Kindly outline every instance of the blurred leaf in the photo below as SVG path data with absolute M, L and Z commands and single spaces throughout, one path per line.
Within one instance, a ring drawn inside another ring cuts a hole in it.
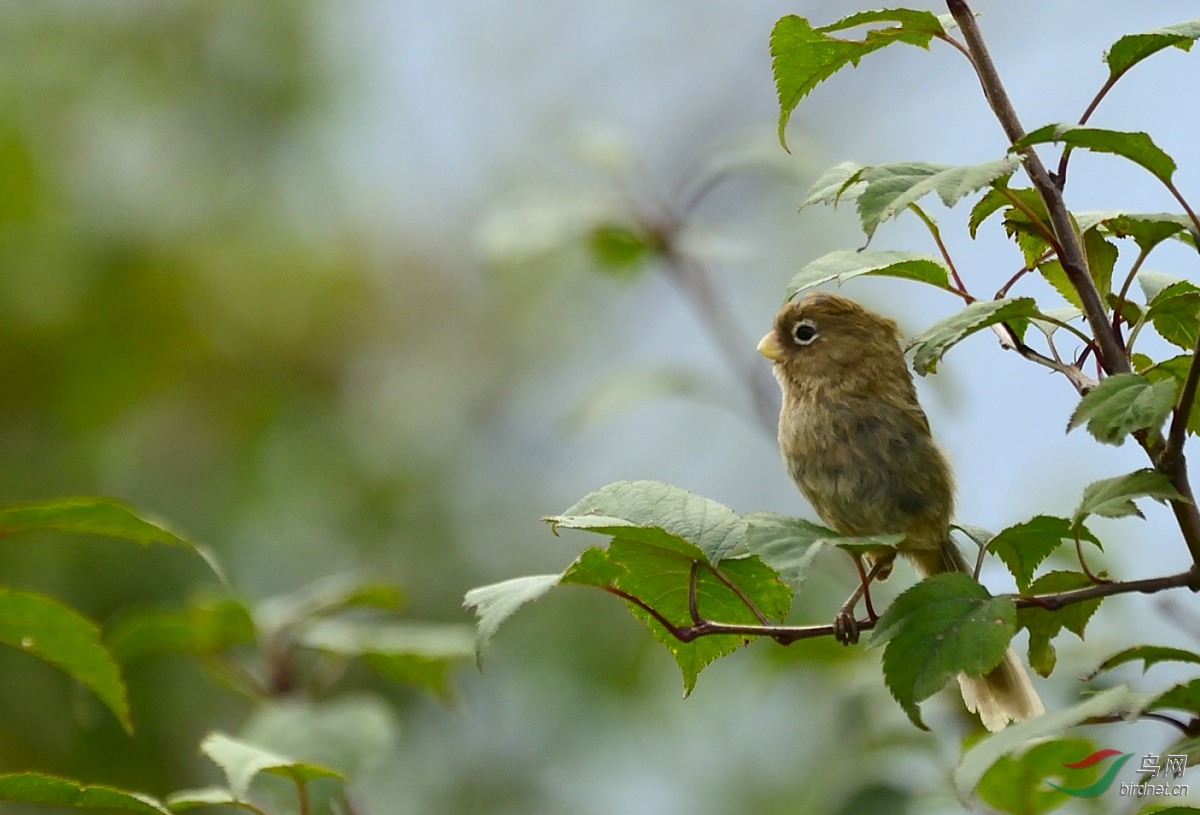
M 254 612 L 255 620 L 263 631 L 269 633 L 357 608 L 396 610 L 402 605 L 403 599 L 398 589 L 392 585 L 373 582 L 356 575 L 336 575 L 318 581 L 288 594 L 267 598 L 256 607 Z
M 1060 736 L 1069 729 L 1091 718 L 1119 714 L 1131 714 L 1140 711 L 1152 696 L 1136 693 L 1125 684 L 1103 691 L 1074 707 L 1049 712 L 1029 720 L 1012 724 L 1001 731 L 986 736 L 964 753 L 953 775 L 955 787 L 959 800 L 965 804 L 987 771 L 1003 756 L 1010 754 L 1021 755 L 1025 749 L 1042 742 L 1046 739 Z
M 253 642 L 255 638 L 255 627 L 249 611 L 242 603 L 231 598 L 191 600 L 185 610 L 135 609 L 124 612 L 108 629 L 105 638 L 114 655 L 122 662 L 129 662 L 149 656 L 170 653 L 183 653 L 201 657 L 218 653 L 236 645 Z
M 1052 673 L 1056 663 L 1056 652 L 1051 642 L 1064 628 L 1075 634 L 1082 640 L 1087 623 L 1101 604 L 1102 597 L 1070 604 L 1055 611 L 1034 607 L 1021 608 L 1017 610 L 1017 625 L 1029 631 L 1029 643 L 1028 654 L 1030 664 L 1039 675 L 1046 677 Z M 1035 580 L 1023 594 L 1038 595 L 1058 593 L 1092 585 L 1086 575 L 1072 571 L 1051 571 Z
M 229 789 L 221 787 L 207 787 L 207 788 L 183 790 L 172 793 L 166 798 L 171 812 L 180 812 L 202 807 L 219 806 L 237 806 L 244 803 L 239 801 Z
M 397 742 L 400 728 L 395 713 L 386 701 L 375 696 L 361 694 L 340 697 L 326 701 L 288 701 L 269 704 L 257 710 L 241 732 L 241 738 L 268 751 L 284 752 L 325 768 L 349 779 L 354 779 L 379 766 Z
M 1200 318 L 1200 289 L 1187 281 L 1180 280 L 1165 287 L 1158 291 L 1150 302 L 1146 316 L 1153 324 L 1157 332 L 1170 343 L 1190 351 L 1196 343 Z
M 1165 184 L 1170 184 L 1176 165 L 1175 161 L 1152 141 L 1149 135 L 1143 132 L 1123 132 L 1070 124 L 1052 124 L 1037 129 L 1029 133 L 1009 149 L 1015 152 L 1034 145 L 1052 142 L 1062 142 L 1070 147 L 1117 155 L 1141 166 Z
M 836 250 L 812 261 L 793 277 L 787 288 L 788 299 L 805 290 L 833 281 L 841 284 L 848 280 L 861 275 L 885 276 L 927 283 L 945 290 L 951 290 L 948 268 L 931 256 L 918 253 L 891 250 L 879 251 Z
M 1168 477 L 1162 473 L 1146 468 L 1122 476 L 1096 481 L 1085 487 L 1080 503 L 1073 516 L 1072 523 L 1077 525 L 1090 515 L 1114 518 L 1132 516 L 1144 517 L 1133 501 L 1134 498 L 1149 497 L 1159 501 L 1174 500 L 1187 500 L 1172 486 Z
M 133 728 L 125 688 L 118 665 L 101 640 L 99 629 L 94 623 L 56 600 L 39 595 L 0 588 L 0 641 L 50 663 L 93 691 L 113 713 L 128 734 Z
M 1095 669 L 1087 675 L 1086 679 L 1090 679 L 1101 673 L 1112 669 L 1120 665 L 1139 660 L 1143 661 L 1143 675 L 1154 665 L 1161 662 L 1180 662 L 1196 664 L 1200 664 L 1200 654 L 1182 649 L 1165 646 L 1139 645 L 1124 649 L 1108 657 Z
M 736 410 L 739 406 L 730 396 L 728 383 L 715 377 L 709 378 L 695 371 L 685 370 L 676 365 L 650 369 L 627 369 L 619 371 L 597 383 L 571 410 L 569 420 L 573 425 L 586 428 L 610 419 L 624 411 L 643 403 L 651 403 L 665 397 L 685 397 Z
M 884 679 L 889 689 L 916 727 L 927 729 L 921 719 L 918 704 L 943 688 L 949 679 L 961 672 L 973 677 L 981 676 L 1000 663 L 1016 630 L 1016 611 L 1010 598 L 992 596 L 968 574 L 948 573 L 927 578 L 901 594 L 881 616 L 871 637 L 871 646 L 886 645 L 883 660 Z
M 286 758 L 249 742 L 234 738 L 219 732 L 214 732 L 205 737 L 200 745 L 200 750 L 222 769 L 225 774 L 230 790 L 236 800 L 244 800 L 250 784 L 257 774 L 266 773 L 290 778 L 299 785 L 317 778 L 344 780 L 342 773 L 327 768 Z
M 908 162 L 862 168 L 857 179 L 867 185 L 857 193 L 857 205 L 863 229 L 869 241 L 880 224 L 899 214 L 928 193 L 935 191 L 946 207 L 951 207 L 963 197 L 1012 174 L 1019 165 L 1019 161 L 1011 157 L 975 165 L 961 166 Z
M 904 815 L 912 811 L 913 796 L 905 790 L 879 782 L 872 782 L 858 789 L 850 799 L 846 801 L 838 811 L 836 815 L 861 815 L 865 813 L 887 813 L 887 815 Z
M 1038 566 L 1054 551 L 1065 542 L 1074 542 L 1075 532 L 1071 522 L 1064 518 L 1040 515 L 1029 520 L 1009 527 L 996 534 L 988 544 L 988 549 L 1003 561 L 1013 576 L 1020 593 L 1027 594 Z M 1087 528 L 1080 525 L 1078 529 L 1080 539 L 1087 541 L 1100 548 L 1100 542 Z
M 624 481 L 607 485 L 587 495 L 561 515 L 544 518 L 554 528 L 572 528 L 645 541 L 672 548 L 686 555 L 715 563 L 745 543 L 746 523 L 728 507 L 672 485 L 654 481 Z
M 1189 682 L 1175 685 L 1155 698 L 1146 708 L 1151 710 L 1164 709 L 1176 709 L 1186 711 L 1194 715 L 1200 715 L 1200 679 L 1194 679 Z
M 560 574 L 521 577 L 472 589 L 465 594 L 463 608 L 474 610 L 478 618 L 475 647 L 477 663 L 481 664 L 484 651 L 501 624 L 524 604 L 539 598 L 560 582 Z
M 637 540 L 615 538 L 606 551 L 607 560 L 621 569 L 614 586 L 647 604 L 675 626 L 692 625 L 688 601 L 689 578 L 696 560 L 674 550 Z M 738 635 L 717 635 L 700 637 L 689 643 L 681 642 L 639 606 L 629 603 L 631 613 L 646 624 L 658 640 L 671 652 L 682 672 L 686 696 L 693 690 L 700 671 L 717 658 L 727 655 L 748 642 L 748 638 Z M 770 620 L 781 621 L 788 609 L 792 594 L 774 572 L 755 556 L 724 559 L 719 565 L 720 571 Z M 706 567 L 696 571 L 696 598 L 699 614 L 706 619 L 728 623 L 758 625 L 760 621 L 738 596 Z
M 31 531 L 57 531 L 119 538 L 145 545 L 157 543 L 179 545 L 195 548 L 193 544 L 166 528 L 162 523 L 148 519 L 123 503 L 108 498 L 80 497 L 21 504 L 0 510 L 0 537 Z
M 1095 751 L 1095 746 L 1091 741 L 1081 738 L 1065 738 L 1048 741 L 1033 746 L 1020 757 L 1001 756 L 981 778 L 976 791 L 980 798 L 989 805 L 1005 812 L 1038 815 L 1056 808 L 1071 799 L 1058 789 L 1046 789 L 1046 782 L 1055 779 L 1075 787 L 1088 784 L 1095 780 L 1099 770 L 1095 767 L 1071 771 L 1069 780 L 1063 766 Z
M 1156 434 L 1175 404 L 1176 383 L 1168 379 L 1152 383 L 1144 377 L 1136 374 L 1121 374 L 1106 378 L 1084 395 L 1068 421 L 1068 431 L 1086 422 L 1089 433 L 1100 442 L 1120 446 L 1128 435 L 1138 430 L 1148 430 Z
M 926 48 L 935 34 L 943 34 L 945 30 L 938 17 L 929 12 L 903 9 L 855 13 L 831 25 L 814 29 L 806 19 L 793 15 L 784 16 L 775 25 L 770 37 L 770 52 L 781 112 L 778 125 L 779 142 L 786 147 L 785 130 L 792 112 L 802 99 L 820 83 L 848 65 L 856 66 L 863 56 L 897 41 Z M 876 22 L 895 22 L 899 25 L 869 30 L 862 41 L 831 37 L 828 33 Z
M 1114 81 L 1139 62 L 1156 53 L 1169 47 L 1174 47 L 1184 51 L 1189 51 L 1194 40 L 1200 37 L 1200 19 L 1159 28 L 1148 32 L 1121 36 L 1107 51 L 1104 58 L 1109 67 L 1110 81 Z
M 169 815 L 171 811 L 158 801 L 147 795 L 104 786 L 86 784 L 73 780 L 40 773 L 27 773 L 0 774 L 0 800 L 65 807 L 84 810 L 103 810 L 107 813 L 119 813 Z
M 1040 316 L 1033 298 L 1023 298 L 977 301 L 957 313 L 936 323 L 910 342 L 909 350 L 913 355 L 913 369 L 922 375 L 935 372 L 938 362 L 949 349 L 970 335 L 990 326 L 1007 321 Z
M 631 276 L 643 268 L 654 247 L 650 237 L 632 228 L 617 224 L 601 224 L 592 228 L 588 236 L 588 245 L 592 255 L 602 270 L 617 276 Z
M 444 696 L 449 692 L 449 673 L 457 661 L 470 657 L 474 652 L 474 640 L 467 626 L 340 619 L 318 621 L 299 635 L 298 642 L 303 647 L 348 658 L 360 658 L 370 668 L 388 679 L 416 684 Z

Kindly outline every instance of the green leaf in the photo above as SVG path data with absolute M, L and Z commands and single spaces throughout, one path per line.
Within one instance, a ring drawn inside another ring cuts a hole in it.
M 111 499 L 91 497 L 79 497 L 21 504 L 0 510 L 0 537 L 22 532 L 41 531 L 57 531 L 119 538 L 145 545 L 159 543 L 194 547 L 191 543 L 170 530 L 160 522 L 150 520 L 123 503 Z
M 1106 378 L 1084 395 L 1069 420 L 1067 427 L 1068 431 L 1086 422 L 1089 433 L 1100 442 L 1120 446 L 1127 436 L 1138 430 L 1148 430 L 1157 433 L 1174 405 L 1176 386 L 1172 380 L 1162 380 L 1153 383 L 1138 374 L 1121 374 Z
M 1089 273 L 1102 297 L 1110 293 L 1112 289 L 1112 275 L 1114 266 L 1118 256 L 1118 250 L 1116 245 L 1107 240 L 1098 229 L 1093 228 L 1083 232 L 1083 242 L 1088 264 Z
M 831 539 L 838 538 L 837 534 L 826 528 L 798 518 L 787 517 L 771 513 L 761 512 L 748 514 L 743 517 L 747 524 L 746 548 L 779 574 L 780 578 L 795 591 L 799 590 L 817 554 L 829 546 Z
M 927 729 L 921 719 L 918 704 L 940 690 L 949 679 L 961 672 L 974 677 L 982 676 L 1001 662 L 1016 628 L 1016 611 L 1010 598 L 991 596 L 985 588 L 967 574 L 947 573 L 927 578 L 901 594 L 881 616 L 871 638 L 871 645 L 886 644 L 883 660 L 884 679 L 890 691 L 917 727 Z
M 318 621 L 298 636 L 298 644 L 302 647 L 341 657 L 361 659 L 365 665 L 389 680 L 411 683 L 428 689 L 445 697 L 449 694 L 449 674 L 456 663 L 474 654 L 473 639 L 467 626 L 338 618 Z
M 1182 280 L 1171 284 L 1158 291 L 1151 301 L 1146 315 L 1160 335 L 1169 342 L 1185 350 L 1191 350 L 1195 346 L 1200 325 L 1200 289 L 1189 282 Z
M 1174 47 L 1184 51 L 1189 51 L 1194 40 L 1200 37 L 1200 19 L 1168 26 L 1147 32 L 1122 36 L 1108 50 L 1104 57 L 1110 71 L 1110 81 L 1114 81 L 1139 62 L 1156 53 L 1169 47 Z
M 1154 665 L 1163 662 L 1179 662 L 1195 664 L 1200 664 L 1200 654 L 1182 649 L 1167 646 L 1137 645 L 1120 651 L 1108 657 L 1093 671 L 1085 678 L 1090 680 L 1100 673 L 1111 670 L 1120 665 L 1139 660 L 1143 661 L 1143 675 Z
M 1005 564 L 1014 577 L 1019 592 L 1025 594 L 1029 592 L 1036 569 L 1049 555 L 1065 542 L 1074 542 L 1075 531 L 1071 522 L 1064 518 L 1040 515 L 1029 520 L 1006 528 L 993 537 L 988 545 L 988 550 L 998 556 Z M 1088 541 L 1099 548 L 1100 542 L 1087 528 L 1079 525 L 1079 539 Z
M 169 653 L 183 653 L 201 657 L 213 655 L 236 645 L 253 642 L 255 638 L 255 627 L 249 612 L 241 602 L 230 598 L 206 598 L 189 602 L 186 610 L 138 609 L 123 612 L 106 633 L 106 642 L 113 653 L 121 662 L 128 662 L 154 655 Z
M 770 37 L 770 52 L 781 112 L 778 125 L 779 142 L 786 148 L 785 130 L 792 112 L 803 98 L 819 84 L 847 65 L 857 66 L 860 59 L 867 54 L 896 42 L 927 48 L 931 37 L 944 33 L 944 28 L 938 17 L 929 12 L 904 9 L 860 12 L 823 28 L 813 28 L 807 19 L 793 15 L 784 16 L 775 24 Z M 861 41 L 831 37 L 828 33 L 875 22 L 895 22 L 899 25 L 869 31 Z
M 854 199 L 865 188 L 865 184 L 857 182 L 857 178 L 865 168 L 856 162 L 848 161 L 836 165 L 828 169 L 810 186 L 800 206 L 801 209 L 816 203 L 835 205 L 843 199 Z
M 543 518 L 554 528 L 572 528 L 643 541 L 675 550 L 682 554 L 715 563 L 745 543 L 746 524 L 727 506 L 671 485 L 654 481 L 624 481 L 611 484 L 592 492 L 560 515 Z
M 1097 227 L 1118 238 L 1132 237 L 1142 252 L 1147 253 L 1164 240 L 1174 237 L 1184 242 L 1196 243 L 1191 236 L 1192 223 L 1187 215 L 1164 213 L 1131 213 L 1114 211 L 1077 213 L 1076 218 L 1082 230 L 1086 231 L 1093 227 Z
M 1017 620 L 1019 627 L 1029 630 L 1029 643 L 1028 654 L 1030 664 L 1039 675 L 1046 677 L 1052 673 L 1056 663 L 1056 652 L 1051 642 L 1064 628 L 1075 634 L 1082 640 L 1087 623 L 1100 605 L 1102 598 L 1097 598 L 1068 605 L 1055 611 L 1034 607 L 1017 609 Z M 1052 571 L 1035 580 L 1023 594 L 1040 595 L 1058 593 L 1092 585 L 1089 579 L 1083 573 L 1068 571 Z
M 0 774 L 0 801 L 9 801 L 65 807 L 83 810 L 102 810 L 107 813 L 128 813 L 132 815 L 170 815 L 171 810 L 150 796 L 105 786 L 85 784 L 75 780 L 34 772 Z
M 357 575 L 335 575 L 314 582 L 288 594 L 267 598 L 256 607 L 254 616 L 258 627 L 269 637 L 275 632 L 355 609 L 395 610 L 401 606 L 403 601 L 399 591 L 394 586 L 366 580 Z
M 908 207 L 930 192 L 936 192 L 945 206 L 951 207 L 964 196 L 976 191 L 1012 174 L 1020 163 L 1015 157 L 1010 156 L 1002 159 L 975 165 L 963 166 L 932 164 L 921 162 L 906 162 L 864 168 L 857 178 L 866 185 L 858 194 L 857 205 L 863 229 L 869 241 L 880 224 L 904 211 Z
M 1189 682 L 1175 685 L 1155 698 L 1146 708 L 1151 710 L 1164 709 L 1173 709 L 1186 711 L 1194 715 L 1200 715 L 1200 679 L 1194 679 Z
M 539 598 L 560 582 L 561 576 L 557 574 L 522 577 L 471 589 L 464 596 L 463 608 L 474 610 L 477 616 L 476 643 L 475 647 L 477 663 L 481 664 L 484 651 L 500 625 L 523 605 Z
M 1146 468 L 1125 475 L 1094 482 L 1085 487 L 1080 503 L 1075 512 L 1072 520 L 1073 524 L 1078 524 L 1091 515 L 1114 518 L 1134 515 L 1144 517 L 1133 501 L 1134 498 L 1149 497 L 1159 501 L 1174 500 L 1186 500 L 1171 484 L 1167 476 L 1162 473 Z
M 615 224 L 601 224 L 592 228 L 588 236 L 588 248 L 601 269 L 615 276 L 630 276 L 643 268 L 653 248 L 653 244 L 649 236 L 626 226 Z
M 1185 281 L 1179 277 L 1151 270 L 1142 270 L 1137 273 L 1137 281 L 1148 304 L 1158 297 L 1163 291 L 1172 286 Z
M 1019 758 L 1002 756 L 985 772 L 978 785 L 976 792 L 984 802 L 1000 811 L 1036 815 L 1061 806 L 1068 798 L 1065 793 L 1047 787 L 1046 781 L 1054 780 L 1062 786 L 1078 787 L 1093 782 L 1100 772 L 1097 766 L 1064 772 L 1064 764 L 1073 763 L 1097 750 L 1090 740 L 1079 738 L 1062 738 L 1034 745 Z
M 1060 261 L 1056 257 L 1041 263 L 1036 267 L 1045 280 L 1073 307 L 1081 311 L 1081 299 L 1074 286 L 1070 281 Z
M 1010 152 L 1016 152 L 1033 145 L 1061 141 L 1070 147 L 1117 155 L 1141 166 L 1165 184 L 1170 184 L 1176 165 L 1175 161 L 1155 144 L 1148 134 L 1141 132 L 1125 132 L 1068 124 L 1052 124 L 1034 130 L 1012 146 Z
M 685 626 L 692 623 L 688 605 L 688 583 L 695 560 L 675 551 L 634 540 L 615 538 L 606 551 L 608 560 L 620 567 L 621 573 L 615 583 L 616 587 L 646 603 L 674 625 Z M 704 636 L 689 643 L 681 642 L 640 607 L 630 603 L 630 611 L 650 628 L 655 637 L 671 652 L 682 672 L 686 696 L 692 691 L 700 671 L 714 660 L 730 653 L 749 640 L 739 635 Z M 781 621 L 790 605 L 791 593 L 774 572 L 756 556 L 724 559 L 718 568 L 770 620 Z M 758 624 L 759 620 L 733 592 L 705 566 L 697 570 L 696 595 L 699 613 L 706 619 L 739 624 Z
M 287 777 L 299 784 L 318 778 L 345 780 L 341 773 L 318 765 L 296 761 L 277 754 L 249 742 L 218 732 L 214 732 L 205 737 L 200 745 L 200 750 L 222 769 L 225 775 L 231 792 L 237 800 L 244 800 L 250 784 L 257 774 L 266 773 Z
M 910 342 L 909 349 L 913 356 L 913 368 L 921 375 L 935 372 L 938 362 L 949 349 L 970 335 L 990 326 L 1007 321 L 1037 317 L 1039 313 L 1035 301 L 1030 297 L 977 301 L 957 313 L 938 322 Z
M 833 281 L 841 284 L 848 280 L 861 275 L 885 276 L 927 283 L 947 291 L 952 290 L 947 267 L 930 256 L 919 253 L 892 250 L 875 251 L 836 250 L 816 259 L 808 264 L 792 278 L 788 285 L 787 294 L 788 300 L 805 290 Z
M 41 595 L 0 588 L 0 641 L 50 663 L 93 691 L 113 713 L 127 732 L 133 733 L 125 687 L 118 665 L 101 640 L 99 629 L 93 622 L 55 600 Z
M 953 774 L 956 792 L 961 802 L 965 803 L 984 775 L 1001 757 L 1010 754 L 1020 755 L 1025 749 L 1043 742 L 1048 737 L 1059 737 L 1067 730 L 1091 718 L 1139 711 L 1152 696 L 1136 693 L 1126 685 L 1120 685 L 1099 693 L 1080 704 L 1068 709 L 1051 711 L 1029 720 L 1009 725 L 1002 731 L 986 736 L 964 753 Z
M 1010 188 L 1003 183 L 998 183 L 973 206 L 968 221 L 969 232 L 972 238 L 976 237 L 978 229 L 989 216 L 1002 209 L 1011 217 L 1016 217 L 1025 223 L 1030 223 L 1025 214 L 1014 206 L 1012 199 L 1015 199 L 1038 216 L 1045 229 L 1052 231 L 1045 205 L 1037 191 L 1031 188 Z M 1008 234 L 1012 237 L 1013 231 L 1006 217 L 1006 225 L 1009 229 Z
M 233 795 L 232 791 L 226 788 L 213 786 L 204 788 L 183 790 L 172 793 L 166 798 L 171 812 L 181 812 L 197 808 L 215 806 L 232 806 L 245 805 Z
M 1181 388 L 1191 364 L 1193 357 L 1189 354 L 1184 354 L 1156 363 L 1142 369 L 1141 374 L 1151 381 L 1156 382 L 1167 380 L 1173 381 L 1177 389 Z M 1189 413 L 1187 428 L 1190 433 L 1195 434 L 1200 433 L 1200 392 L 1199 390 Z M 1134 355 L 1135 359 L 1141 355 Z

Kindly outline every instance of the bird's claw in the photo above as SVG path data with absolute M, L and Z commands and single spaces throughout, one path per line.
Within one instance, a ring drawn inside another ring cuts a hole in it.
M 836 641 L 843 645 L 850 645 L 857 644 L 859 640 L 859 629 L 857 620 L 852 609 L 842 608 L 833 620 L 833 634 Z

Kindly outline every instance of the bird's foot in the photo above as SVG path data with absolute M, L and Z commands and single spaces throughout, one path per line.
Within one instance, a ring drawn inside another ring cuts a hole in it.
M 859 641 L 859 627 L 853 609 L 848 607 L 843 607 L 834 618 L 833 625 L 833 632 L 835 640 L 843 645 L 854 645 Z

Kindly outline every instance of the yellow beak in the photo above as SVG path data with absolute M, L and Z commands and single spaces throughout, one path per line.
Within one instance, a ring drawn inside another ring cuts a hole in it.
M 765 357 L 775 362 L 782 361 L 784 354 L 784 350 L 778 341 L 775 330 L 766 334 L 760 341 L 757 346 L 757 351 Z

